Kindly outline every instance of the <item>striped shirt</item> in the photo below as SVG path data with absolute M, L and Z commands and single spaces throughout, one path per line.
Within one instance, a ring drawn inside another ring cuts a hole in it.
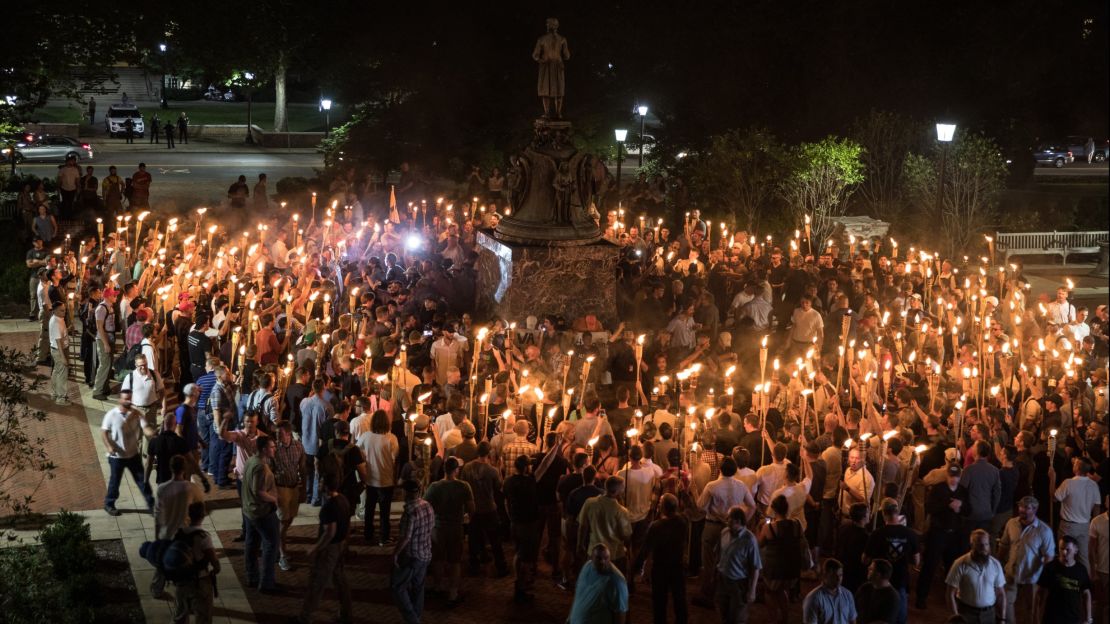
M 214 372 L 209 372 L 194 381 L 200 390 L 199 398 L 197 403 L 198 413 L 211 414 L 208 404 L 208 398 L 212 390 L 216 383 L 216 377 Z
M 423 499 L 417 498 L 405 502 L 404 509 L 400 522 L 400 539 L 408 541 L 402 553 L 416 560 L 428 562 L 432 560 L 432 534 L 435 524 L 435 513 L 430 503 Z

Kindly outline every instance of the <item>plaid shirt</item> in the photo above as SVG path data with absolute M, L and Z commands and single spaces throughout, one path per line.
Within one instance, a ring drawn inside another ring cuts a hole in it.
M 125 331 L 125 346 L 128 350 L 133 346 L 140 343 L 142 341 L 143 337 L 142 333 L 144 324 L 140 322 L 136 322 L 127 327 Z
M 304 449 L 300 441 L 292 439 L 289 445 L 283 445 L 279 442 L 275 444 L 274 472 L 276 484 L 281 487 L 292 488 L 298 487 L 304 478 L 306 465 Z
M 432 560 L 432 532 L 435 525 L 435 513 L 430 503 L 423 499 L 418 498 L 405 502 L 403 514 L 400 521 L 400 538 L 408 541 L 403 553 L 414 559 L 427 562 Z
M 699 450 L 694 453 L 693 465 L 700 463 L 707 464 L 711 470 L 711 480 L 717 479 L 720 473 L 720 465 L 723 459 L 723 455 L 711 449 L 707 449 L 699 445 Z
M 530 456 L 538 452 L 536 445 L 528 442 L 526 438 L 518 438 L 503 447 L 501 453 L 501 465 L 502 473 L 512 473 L 516 458 L 520 456 Z

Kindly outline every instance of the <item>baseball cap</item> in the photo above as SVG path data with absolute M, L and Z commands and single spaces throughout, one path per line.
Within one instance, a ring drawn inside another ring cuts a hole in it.
M 948 476 L 960 476 L 962 473 L 962 469 L 958 464 L 954 463 L 949 463 L 946 470 Z
M 103 294 L 104 297 L 113 297 L 118 296 L 119 292 L 118 290 L 109 287 L 104 289 Z

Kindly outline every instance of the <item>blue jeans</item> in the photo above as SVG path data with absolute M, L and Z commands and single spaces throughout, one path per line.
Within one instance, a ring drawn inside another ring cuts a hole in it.
M 899 624 L 906 624 L 908 615 L 908 592 L 907 588 L 896 588 L 899 595 L 899 603 L 896 621 Z
M 145 479 L 142 462 L 140 454 L 126 459 L 114 458 L 109 458 L 110 473 L 106 496 L 104 502 L 105 507 L 114 508 L 119 496 L 119 488 L 124 470 L 128 470 L 142 493 L 148 507 L 153 507 L 154 500 L 150 486 Z
M 306 466 L 307 474 L 305 486 L 306 490 L 306 502 L 319 506 L 321 499 L 317 468 L 318 463 L 315 455 L 306 453 Z
M 206 409 L 198 410 L 197 423 L 201 440 L 202 440 L 200 466 L 202 472 L 212 473 L 209 464 L 209 459 L 211 455 L 213 440 L 216 437 L 213 430 L 213 422 L 211 416 Z
M 212 438 L 214 441 L 209 457 L 210 472 L 214 475 L 217 485 L 222 486 L 226 486 L 230 484 L 228 477 L 228 472 L 234 451 L 234 444 L 225 441 L 217 436 L 213 435 Z
M 424 582 L 428 566 L 430 562 L 417 560 L 402 554 L 397 565 L 392 569 L 390 582 L 391 593 L 404 622 L 408 624 L 420 624 L 424 605 Z
M 246 572 L 249 584 L 253 587 L 272 588 L 276 585 L 275 570 L 278 558 L 280 534 L 280 524 L 275 510 L 259 518 L 253 518 L 244 514 L 247 530 L 245 539 L 246 561 Z M 261 549 L 261 559 L 262 567 L 260 576 L 258 557 Z

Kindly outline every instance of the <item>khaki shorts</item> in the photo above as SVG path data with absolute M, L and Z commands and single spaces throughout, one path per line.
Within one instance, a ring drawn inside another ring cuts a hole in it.
M 277 514 L 280 522 L 284 524 L 290 524 L 298 514 L 300 505 L 302 498 L 302 489 L 299 487 L 293 488 L 278 486 L 277 491 L 278 504 L 277 509 Z

